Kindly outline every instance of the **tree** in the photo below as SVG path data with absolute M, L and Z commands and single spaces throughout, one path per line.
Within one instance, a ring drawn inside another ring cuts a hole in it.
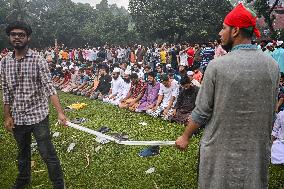
M 273 23 L 276 18 L 273 12 L 276 7 L 280 2 L 280 0 L 266 1 L 268 0 L 247 0 L 248 3 L 253 3 L 253 6 L 257 13 L 258 17 L 263 17 L 270 31 L 270 33 L 272 37 L 276 35 L 276 31 L 275 31 Z
M 229 1 L 225 0 L 217 0 L 213 1 L 209 0 L 153 0 L 130 0 L 129 5 L 129 9 L 137 30 L 145 40 L 152 41 L 158 39 L 171 42 L 194 41 L 199 41 L 199 42 L 211 40 L 217 37 L 218 31 L 221 28 L 223 19 L 232 7 Z

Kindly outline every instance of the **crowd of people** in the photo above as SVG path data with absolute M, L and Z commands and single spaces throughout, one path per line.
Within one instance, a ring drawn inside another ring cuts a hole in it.
M 48 63 L 53 83 L 56 88 L 64 92 L 88 97 L 118 106 L 118 107 L 141 113 L 143 112 L 153 116 L 180 123 L 185 124 L 188 118 L 195 106 L 195 100 L 202 82 L 203 75 L 210 61 L 227 53 L 222 47 L 219 40 L 205 44 L 173 44 L 169 45 L 165 44 L 154 44 L 150 47 L 145 47 L 141 45 L 133 45 L 132 47 L 112 46 L 106 45 L 96 48 L 82 48 L 74 49 L 62 48 L 58 50 L 50 47 L 44 50 L 33 49 L 33 51 L 46 59 Z M 284 73 L 283 50 L 283 41 L 261 41 L 259 44 L 253 43 L 266 54 L 271 56 L 279 63 L 280 71 Z M 284 109 L 284 90 L 280 90 L 277 108 L 277 112 Z M 9 54 L 9 49 L 4 49 L 1 53 L 1 58 Z

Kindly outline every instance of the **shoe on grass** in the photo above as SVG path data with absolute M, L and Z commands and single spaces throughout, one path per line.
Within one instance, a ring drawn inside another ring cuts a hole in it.
M 28 187 L 30 185 L 31 181 L 29 180 L 21 180 L 17 179 L 15 183 L 11 188 L 12 189 L 24 189 Z
M 141 157 L 149 157 L 156 156 L 160 154 L 160 147 L 158 146 L 152 146 L 148 147 L 142 150 L 138 155 Z

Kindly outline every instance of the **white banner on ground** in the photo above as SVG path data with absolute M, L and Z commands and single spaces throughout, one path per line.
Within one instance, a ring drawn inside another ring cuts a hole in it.
M 138 146 L 160 146 L 171 145 L 175 145 L 175 141 L 121 141 L 112 137 L 93 130 L 70 122 L 67 122 L 67 126 L 71 127 L 78 130 L 91 134 L 101 138 L 103 138 L 121 145 Z

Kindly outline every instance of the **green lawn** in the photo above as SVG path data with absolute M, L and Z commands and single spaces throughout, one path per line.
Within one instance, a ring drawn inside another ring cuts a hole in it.
M 102 146 L 102 149 L 97 153 L 94 149 L 100 145 L 95 140 L 94 136 L 69 128 L 65 128 L 55 125 L 57 119 L 55 110 L 51 108 L 50 120 L 52 133 L 57 132 L 62 133 L 59 137 L 53 138 L 53 142 L 57 150 L 64 172 L 66 184 L 68 189 L 137 189 L 164 189 L 171 188 L 175 189 L 182 188 L 197 188 L 197 170 L 199 137 L 194 137 L 191 144 L 188 152 L 181 152 L 172 147 L 162 147 L 160 155 L 155 157 L 147 158 L 138 157 L 138 153 L 143 147 L 122 146 L 111 143 Z M 124 132 L 128 133 L 131 140 L 175 140 L 183 131 L 183 126 L 158 119 L 153 118 L 143 114 L 132 113 L 104 103 L 96 101 L 92 101 L 86 98 L 60 93 L 61 105 L 66 106 L 78 102 L 83 102 L 88 104 L 87 108 L 78 111 L 66 113 L 69 118 L 84 117 L 90 120 L 82 125 L 92 129 L 97 129 L 103 126 L 108 126 L 115 132 Z M 14 140 L 11 134 L 8 134 L 1 126 L 0 133 L 0 189 L 6 189 L 13 183 L 17 173 L 16 162 L 17 148 Z M 47 170 L 39 155 L 37 150 L 32 156 L 32 161 L 35 161 L 35 165 L 32 169 L 32 188 L 42 188 L 47 189 L 52 188 L 48 176 Z M 280 189 L 284 187 L 284 167 L 272 166 L 270 170 L 270 188 Z M 77 143 L 73 151 L 68 154 L 67 150 L 69 143 Z M 155 172 L 151 174 L 146 174 L 145 171 L 152 167 L 155 167 Z M 147 126 L 138 125 L 143 121 L 148 122 Z M 87 157 L 89 155 L 90 164 L 87 167 Z M 3 124 L 3 117 L 1 114 L 0 121 Z

